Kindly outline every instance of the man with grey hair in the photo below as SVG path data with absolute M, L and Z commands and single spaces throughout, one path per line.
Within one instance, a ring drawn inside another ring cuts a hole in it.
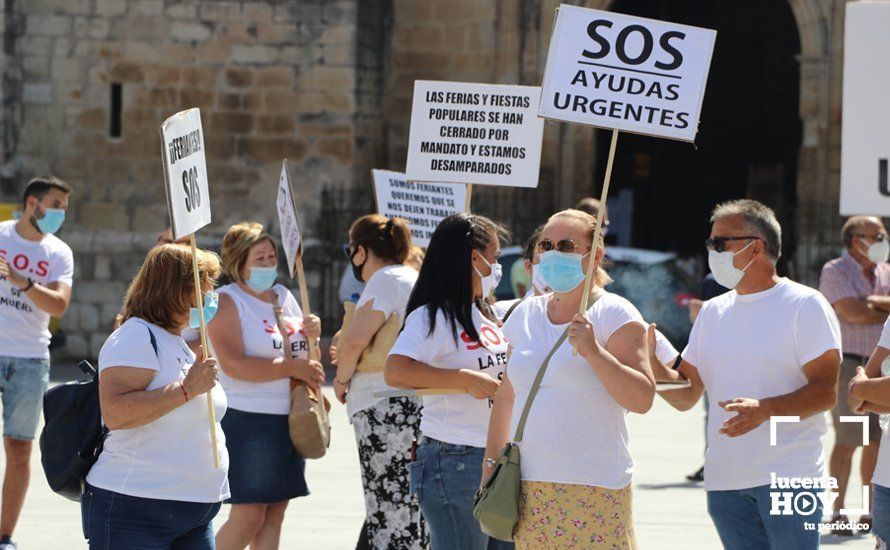
M 838 496 L 831 521 L 839 527 L 833 533 L 849 536 L 853 534 L 852 530 L 844 528 L 850 521 L 838 512 L 845 507 L 845 495 L 851 470 L 853 454 L 863 442 L 863 429 L 860 423 L 840 422 L 840 417 L 854 415 L 847 402 L 846 390 L 858 366 L 865 364 L 877 345 L 890 307 L 890 266 L 887 262 L 890 245 L 885 227 L 879 218 L 867 216 L 856 216 L 848 219 L 841 230 L 845 250 L 841 257 L 831 260 L 823 266 L 819 289 L 833 307 L 839 318 L 844 352 L 839 381 L 840 396 L 832 412 L 836 436 L 829 464 L 830 475 L 838 481 Z M 870 486 L 877 462 L 881 431 L 877 415 L 871 412 L 868 416 L 869 444 L 863 447 L 860 465 L 863 486 Z M 871 516 L 864 516 L 858 523 L 871 525 Z
M 705 474 L 708 510 L 725 548 L 811 549 L 819 546 L 818 524 L 822 507 L 813 486 L 824 487 L 824 463 L 821 437 L 828 431 L 823 413 L 834 405 L 837 395 L 838 368 L 841 360 L 840 328 L 829 303 L 815 290 L 777 275 L 775 264 L 781 255 L 781 229 L 771 209 L 753 200 L 737 200 L 718 205 L 713 212 L 710 238 L 706 241 L 710 268 L 717 282 L 731 290 L 704 303 L 694 325 L 677 371 L 657 362 L 652 367 L 658 380 L 688 379 L 692 386 L 660 394 L 677 409 L 689 410 L 706 390 L 710 399 Z M 777 425 L 775 445 L 771 443 L 770 419 L 777 416 L 798 417 L 797 421 Z M 794 503 L 802 501 L 813 505 L 805 511 Z

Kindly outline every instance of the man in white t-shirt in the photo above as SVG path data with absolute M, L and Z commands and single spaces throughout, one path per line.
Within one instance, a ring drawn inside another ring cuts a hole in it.
M 60 179 L 53 177 L 39 177 L 30 181 L 24 192 L 22 217 L 17 221 L 0 222 L 0 375 L 0 392 L 2 396 L 4 445 L 6 456 L 6 471 L 0 510 L 0 550 L 16 549 L 11 537 L 23 505 L 29 479 L 29 463 L 33 440 L 36 434 L 43 396 L 49 381 L 49 323 L 51 317 L 61 317 L 69 306 L 73 275 L 73 255 L 71 249 L 54 234 L 64 221 L 71 187 Z
M 663 397 L 679 410 L 689 410 L 706 390 L 710 398 L 705 474 L 708 509 L 725 548 L 817 549 L 822 508 L 820 486 L 831 492 L 831 481 L 825 479 L 822 437 L 827 430 L 824 412 L 833 407 L 836 397 L 841 352 L 840 327 L 829 303 L 816 290 L 777 276 L 775 264 L 781 254 L 781 229 L 772 210 L 754 200 L 739 200 L 718 205 L 713 212 L 709 249 L 709 265 L 717 283 L 734 290 L 705 302 L 694 325 L 678 372 L 691 381 L 691 388 L 662 393 Z M 657 379 L 678 379 L 677 371 L 656 364 Z M 774 427 L 775 442 L 771 444 L 771 421 L 772 417 L 787 417 Z

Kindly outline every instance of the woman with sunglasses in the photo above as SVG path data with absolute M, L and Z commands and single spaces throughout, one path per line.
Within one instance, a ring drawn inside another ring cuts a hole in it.
M 491 540 L 481 530 L 472 513 L 474 493 L 478 487 L 491 404 L 505 365 L 507 345 L 490 307 L 485 301 L 500 281 L 501 267 L 497 262 L 500 251 L 500 238 L 507 236 L 503 228 L 485 217 L 460 213 L 444 218 L 433 234 L 414 290 L 408 304 L 408 316 L 403 330 L 387 359 L 385 374 L 387 383 L 396 387 L 453 390 L 450 394 L 424 395 L 421 425 L 422 439 L 409 470 L 410 492 L 418 497 L 423 515 L 429 527 L 432 549 L 478 550 L 488 548 L 512 548 L 512 544 Z
M 529 414 L 522 443 L 520 515 L 513 535 L 517 548 L 555 548 L 600 546 L 614 548 L 636 548 L 632 517 L 632 461 L 628 444 L 626 412 L 647 413 L 655 396 L 655 383 L 646 354 L 646 326 L 638 311 L 625 299 L 602 290 L 610 278 L 600 266 L 604 253 L 603 242 L 592 248 L 595 218 L 578 210 L 566 210 L 550 217 L 538 243 L 541 275 L 553 292 L 524 300 L 505 323 L 503 331 L 510 345 L 510 362 L 492 409 L 485 460 L 483 482 L 492 472 L 499 452 L 513 436 L 535 378 L 543 362 L 565 331 L 569 337 L 555 351 Z M 579 312 L 587 269 L 590 261 L 596 262 L 595 279 L 591 283 L 589 307 L 583 317 Z
M 418 275 L 416 270 L 404 264 L 412 251 L 412 241 L 409 227 L 404 220 L 374 214 L 361 217 L 353 223 L 349 231 L 349 244 L 344 247 L 356 279 L 366 284 L 356 305 L 352 323 L 337 337 L 336 356 L 337 370 L 333 385 L 338 400 L 347 405 L 347 412 L 354 429 L 359 453 L 366 506 L 366 518 L 359 546 L 377 549 L 401 548 L 405 549 L 426 548 L 428 543 L 419 508 L 409 494 L 406 471 L 411 454 L 412 441 L 419 436 L 420 402 L 414 398 L 378 398 L 373 393 L 387 389 L 382 372 L 357 372 L 359 360 L 378 332 L 394 314 L 403 321 L 409 297 Z

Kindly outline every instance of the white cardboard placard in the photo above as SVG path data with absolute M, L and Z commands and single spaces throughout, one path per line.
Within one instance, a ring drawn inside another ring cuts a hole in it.
M 539 87 L 417 80 L 414 87 L 406 176 L 411 181 L 463 183 L 534 188 L 538 183 L 543 132 L 543 120 L 538 117 Z
M 694 142 L 716 35 L 714 30 L 562 4 L 559 8 L 548 54 L 539 113 L 542 117 L 610 129 Z
M 210 200 L 204 149 L 204 141 L 199 108 L 194 108 L 174 114 L 161 125 L 162 149 L 168 206 L 174 238 L 178 239 L 194 233 L 211 222 Z
M 435 229 L 443 218 L 463 211 L 466 203 L 467 188 L 465 184 L 418 182 L 407 180 L 405 174 L 386 170 L 373 169 L 372 172 L 378 213 L 390 218 L 397 217 L 407 221 L 412 233 L 412 240 L 415 245 L 426 248 Z
M 887 92 L 890 88 L 890 67 L 884 57 L 890 48 L 890 2 L 878 1 L 861 1 L 846 3 L 846 22 L 844 52 L 843 105 L 841 166 L 840 215 L 867 215 L 890 216 L 890 103 Z
M 286 160 L 283 160 L 279 181 L 276 204 L 281 235 L 281 242 L 284 249 L 287 262 L 289 275 L 293 276 L 295 268 L 295 261 L 300 253 L 301 241 L 301 236 L 298 217 L 286 167 Z

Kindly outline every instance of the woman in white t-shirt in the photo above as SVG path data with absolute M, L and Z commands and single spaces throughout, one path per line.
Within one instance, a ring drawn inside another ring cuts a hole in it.
M 485 479 L 490 475 L 500 450 L 512 438 L 539 368 L 564 331 L 569 335 L 554 354 L 530 410 L 521 447 L 521 479 L 520 516 L 513 535 L 517 548 L 548 548 L 599 545 L 611 548 L 636 548 L 631 511 L 633 466 L 626 422 L 626 412 L 646 413 L 652 405 L 656 389 L 646 350 L 646 327 L 638 311 L 625 299 L 601 289 L 610 279 L 600 267 L 604 251 L 601 243 L 591 256 L 595 219 L 582 211 L 568 210 L 553 215 L 545 225 L 538 243 L 541 274 L 553 293 L 527 299 L 516 308 L 502 329 L 510 345 L 509 367 L 497 395 L 491 417 L 485 461 Z M 596 261 L 597 268 L 588 310 L 583 317 L 578 313 L 584 289 L 584 277 L 590 260 Z
M 85 532 L 92 548 L 214 548 L 212 520 L 220 509 L 220 502 L 229 497 L 228 460 L 225 438 L 219 424 L 226 411 L 226 396 L 216 381 L 217 370 L 213 359 L 197 359 L 180 335 L 189 322 L 191 305 L 195 298 L 191 250 L 183 245 L 168 244 L 152 248 L 128 290 L 122 326 L 113 332 L 99 352 L 99 393 L 102 417 L 109 432 L 98 460 L 90 471 L 82 501 Z M 199 250 L 197 259 L 202 291 L 210 291 L 221 268 L 216 255 Z M 212 391 L 216 424 L 211 427 L 205 393 Z M 216 431 L 219 467 L 214 467 L 210 427 Z
M 223 270 L 233 282 L 219 289 L 219 309 L 208 327 L 211 343 L 220 362 L 220 381 L 228 397 L 229 411 L 221 424 L 227 439 L 230 458 L 231 513 L 217 535 L 216 542 L 220 550 L 242 549 L 250 545 L 260 548 L 277 547 L 284 515 L 290 499 L 307 495 L 308 491 L 304 475 L 305 463 L 291 443 L 288 420 L 291 402 L 292 380 L 300 380 L 312 386 L 319 386 L 325 382 L 322 364 L 308 359 L 308 342 L 320 336 L 320 323 L 316 316 L 304 316 L 293 295 L 283 285 L 276 285 L 278 260 L 274 241 L 259 223 L 239 223 L 231 227 L 223 238 L 221 253 Z M 290 348 L 285 355 L 280 326 L 286 327 Z M 275 311 L 280 308 L 280 324 Z
M 410 492 L 418 497 L 423 515 L 430 530 L 432 550 L 454 549 L 512 548 L 512 544 L 488 539 L 472 514 L 473 498 L 479 479 L 491 404 L 506 362 L 507 346 L 495 316 L 484 299 L 490 295 L 500 280 L 501 266 L 497 264 L 504 228 L 479 215 L 456 214 L 443 219 L 433 234 L 416 284 L 409 303 L 404 329 L 390 352 L 385 371 L 386 382 L 395 387 L 455 390 L 454 394 L 424 395 L 421 428 L 423 436 L 414 461 L 408 465 Z
M 871 531 L 876 537 L 878 541 L 877 549 L 886 550 L 890 544 L 890 432 L 888 426 L 890 411 L 890 318 L 884 325 L 880 339 L 865 368 L 858 367 L 856 375 L 852 378 L 847 389 L 850 409 L 857 414 L 876 413 L 880 414 L 880 421 L 883 434 L 881 438 L 877 462 L 872 478 L 872 514 L 863 516 L 859 519 L 860 530 L 867 529 L 866 525 L 871 526 Z
M 354 429 L 358 449 L 366 507 L 366 516 L 358 546 L 384 550 L 389 548 L 422 549 L 429 545 L 417 502 L 409 495 L 406 471 L 414 439 L 419 436 L 420 401 L 414 398 L 381 398 L 373 396 L 375 392 L 388 389 L 383 379 L 382 364 L 379 371 L 357 371 L 360 357 L 374 340 L 374 349 L 387 343 L 377 341 L 376 334 L 395 315 L 399 324 L 403 322 L 409 297 L 417 277 L 417 270 L 404 264 L 412 249 L 411 232 L 405 220 L 374 214 L 358 218 L 349 229 L 349 243 L 345 248 L 355 279 L 366 283 L 357 303 L 352 322 L 347 329 L 340 331 L 335 352 L 337 366 L 334 387 L 337 398 L 347 405 L 347 412 Z

